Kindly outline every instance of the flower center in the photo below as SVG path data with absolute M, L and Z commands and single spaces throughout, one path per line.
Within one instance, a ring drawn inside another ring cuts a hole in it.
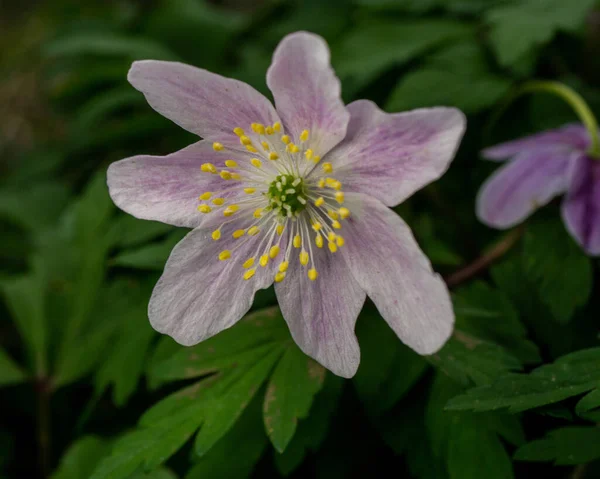
M 287 216 L 290 212 L 294 217 L 306 208 L 307 198 L 303 179 L 290 174 L 280 174 L 271 183 L 266 194 L 269 200 L 269 204 L 272 209 L 281 216 Z
M 274 278 L 276 283 L 284 280 L 290 262 L 296 260 L 307 269 L 307 276 L 313 282 L 318 276 L 313 253 L 323 248 L 333 255 L 346 242 L 339 233 L 342 227 L 342 221 L 350 217 L 350 210 L 343 205 L 345 200 L 341 182 L 332 177 L 333 165 L 328 162 L 320 163 L 321 157 L 310 146 L 310 132 L 304 129 L 298 137 L 299 143 L 295 144 L 279 123 L 270 126 L 254 123 L 250 126 L 253 133 L 247 132 L 239 126 L 233 129 L 243 147 L 255 157 L 236 161 L 228 157 L 228 150 L 222 143 L 213 143 L 214 150 L 223 153 L 224 160 L 217 165 L 206 163 L 201 165 L 201 172 L 220 176 L 218 191 L 202 193 L 198 198 L 201 202 L 197 209 L 203 214 L 222 213 L 223 223 L 211 233 L 214 241 L 220 240 L 223 234 L 230 234 L 235 241 L 232 249 L 224 249 L 218 256 L 218 260 L 226 261 L 239 254 L 239 249 L 245 244 L 253 253 L 241 263 L 243 279 L 249 280 L 255 275 L 259 266 L 264 268 L 272 261 L 279 262 Z

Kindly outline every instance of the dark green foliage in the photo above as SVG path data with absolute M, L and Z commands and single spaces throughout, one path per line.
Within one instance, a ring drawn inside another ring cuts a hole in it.
M 525 79 L 539 78 L 562 81 L 580 92 L 597 115 L 600 107 L 600 37 L 597 0 L 208 0 L 98 1 L 49 0 L 44 2 L 4 2 L 0 8 L 0 230 L 0 478 L 105 479 L 196 479 L 386 477 L 390 475 L 420 479 L 594 478 L 600 474 L 600 376 L 598 259 L 587 257 L 572 239 L 561 220 L 559 201 L 551 202 L 514 231 L 502 233 L 480 225 L 473 206 L 479 186 L 500 164 L 481 161 L 479 150 L 492 144 L 577 120 L 572 111 L 557 99 L 537 94 L 506 105 L 507 96 Z M 126 79 L 132 60 L 149 58 L 184 62 L 245 81 L 269 96 L 264 77 L 274 48 L 284 35 L 299 30 L 317 32 L 328 41 L 345 102 L 367 97 L 389 112 L 441 105 L 458 107 L 468 115 L 468 132 L 448 173 L 397 208 L 438 272 L 451 281 L 457 327 L 445 347 L 423 358 L 401 343 L 370 302 L 357 322 L 362 364 L 351 382 L 335 376 L 300 351 L 291 338 L 272 289 L 258 292 L 252 311 L 235 326 L 189 349 L 155 333 L 147 318 L 148 300 L 171 251 L 189 230 L 137 219 L 116 209 L 106 188 L 106 169 L 111 162 L 139 154 L 166 155 L 197 140 L 152 110 Z M 453 283 L 454 273 L 509 240 L 511 244 L 494 260 Z

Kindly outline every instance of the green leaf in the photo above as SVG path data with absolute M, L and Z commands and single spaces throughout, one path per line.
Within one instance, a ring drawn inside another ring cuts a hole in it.
M 115 246 L 125 248 L 141 245 L 149 241 L 174 231 L 174 227 L 167 224 L 155 221 L 141 220 L 131 215 L 123 214 L 118 216 L 111 226 L 114 231 Z
M 578 308 L 585 305 L 592 289 L 593 277 L 591 261 L 583 252 L 566 231 L 563 224 L 558 218 L 546 216 L 537 216 L 535 221 L 529 223 L 525 236 L 522 259 L 525 272 L 538 291 L 540 299 L 545 303 L 557 321 L 562 322 L 568 322 Z
M 414 385 L 427 369 L 428 363 L 402 343 L 381 317 L 377 314 L 368 314 L 362 313 L 357 326 L 357 333 L 361 347 L 361 361 L 359 369 L 353 380 L 353 384 L 361 400 L 371 415 L 379 415 L 394 405 Z
M 337 74 L 344 80 L 344 91 L 357 91 L 388 68 L 406 63 L 417 56 L 448 41 L 467 35 L 471 32 L 471 28 L 465 24 L 451 20 L 421 20 L 404 23 L 396 21 L 375 21 L 365 22 L 343 37 L 340 44 L 334 45 L 332 57 Z
M 94 436 L 86 436 L 79 439 L 71 445 L 61 459 L 58 468 L 50 479 L 79 479 L 89 477 L 92 472 L 100 460 L 110 452 L 111 445 L 105 440 Z
M 269 382 L 264 401 L 264 422 L 267 433 L 276 450 L 280 453 L 284 451 L 293 437 L 296 431 L 298 420 L 307 416 L 315 395 L 322 387 L 326 372 L 325 368 L 304 354 L 295 344 L 291 344 L 281 358 Z
M 517 450 L 514 456 L 515 460 L 530 461 L 553 461 L 557 465 L 571 465 L 588 463 L 600 458 L 600 428 L 595 426 L 583 427 L 577 427 L 573 426 L 558 429 L 551 431 L 542 439 L 536 440 L 526 444 Z
M 488 12 L 486 16 L 487 23 L 491 26 L 490 41 L 497 55 L 499 62 L 504 66 L 513 66 L 538 47 L 550 41 L 558 31 L 574 32 L 582 25 L 589 10 L 596 4 L 596 0 L 579 0 L 571 2 L 565 2 L 561 0 L 525 0 L 514 5 L 501 6 Z
M 529 374 L 511 374 L 500 377 L 491 384 L 471 389 L 465 394 L 455 397 L 446 405 L 449 410 L 462 410 L 485 411 L 508 408 L 510 412 L 517 412 L 558 402 L 562 400 L 600 387 L 600 348 L 585 349 L 562 357 L 553 363 L 536 369 Z
M 0 387 L 3 386 L 19 383 L 25 381 L 27 377 L 20 367 L 9 357 L 7 353 L 0 349 Z
M 422 107 L 442 105 L 458 107 L 466 113 L 474 113 L 484 109 L 490 107 L 507 93 L 511 85 L 511 81 L 492 73 L 486 62 L 482 49 L 475 41 L 458 43 L 443 50 L 429 59 L 423 68 L 405 75 L 396 86 L 386 104 L 386 111 L 402 111 Z
M 187 230 L 176 230 L 162 241 L 129 250 L 123 251 L 111 260 L 111 265 L 146 270 L 155 270 L 162 271 L 169 256 L 175 245 L 187 234 Z

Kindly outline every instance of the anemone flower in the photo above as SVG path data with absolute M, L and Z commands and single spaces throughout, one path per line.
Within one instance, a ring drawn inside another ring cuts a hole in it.
M 306 353 L 340 376 L 353 377 L 361 354 L 353 328 L 367 295 L 402 341 L 422 355 L 436 353 L 452 332 L 454 316 L 447 288 L 419 248 L 408 226 L 390 209 L 445 173 L 465 129 L 465 115 L 453 108 L 421 109 L 399 114 L 385 114 L 371 101 L 355 101 L 346 107 L 340 98 L 340 83 L 330 65 L 329 49 L 321 37 L 300 31 L 284 38 L 277 48 L 266 78 L 277 107 L 247 84 L 180 63 L 149 60 L 134 62 L 127 78 L 143 94 L 154 110 L 203 139 L 168 156 L 137 156 L 112 163 L 107 174 L 111 198 L 122 209 L 137 217 L 194 229 L 174 248 L 149 302 L 149 317 L 153 327 L 184 345 L 194 345 L 235 324 L 250 309 L 256 291 L 274 284 L 281 311 L 297 344 Z
M 497 161 L 508 160 L 507 164 L 494 173 L 481 188 L 477 201 L 477 214 L 481 221 L 490 226 L 501 229 L 509 228 L 519 223 L 557 196 L 566 193 L 562 203 L 562 217 L 568 231 L 589 255 L 600 255 L 600 162 L 588 155 L 591 141 L 584 125 L 572 124 L 563 127 L 492 147 L 483 151 L 484 158 Z

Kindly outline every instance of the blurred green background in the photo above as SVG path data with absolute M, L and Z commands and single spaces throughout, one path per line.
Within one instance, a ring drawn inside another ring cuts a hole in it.
M 590 424 L 573 415 L 569 406 L 536 404 L 542 410 L 519 416 L 503 413 L 442 412 L 445 402 L 470 387 L 492 383 L 500 375 L 531 368 L 597 342 L 597 302 L 591 294 L 597 264 L 582 256 L 561 227 L 555 204 L 537 216 L 519 248 L 490 274 L 456 292 L 458 327 L 476 342 L 457 337 L 435 358 L 420 359 L 396 340 L 369 304 L 357 324 L 363 355 L 361 370 L 352 382 L 329 376 L 314 385 L 302 369 L 277 378 L 291 391 L 294 427 L 277 438 L 265 433 L 260 411 L 263 394 L 224 413 L 203 455 L 185 439 L 193 433 L 154 424 L 187 422 L 165 406 L 135 424 L 150 406 L 186 385 L 187 353 L 167 338 L 159 338 L 146 321 L 148 297 L 173 246 L 187 233 L 159 223 L 139 221 L 116 210 L 106 192 L 105 173 L 109 163 L 136 154 L 166 154 L 195 141 L 194 137 L 155 113 L 125 79 L 133 59 L 178 60 L 247 82 L 269 96 L 264 77 L 274 48 L 285 34 L 307 29 L 327 39 L 346 102 L 368 97 L 390 112 L 437 105 L 457 106 L 468 114 L 468 132 L 450 172 L 398 208 L 437 270 L 448 275 L 479 256 L 503 235 L 477 223 L 473 203 L 480 184 L 497 166 L 480 161 L 478 150 L 496 142 L 576 120 L 569 108 L 556 99 L 536 95 L 514 102 L 499 120 L 493 116 L 513 87 L 530 78 L 558 79 L 577 89 L 597 112 L 600 105 L 600 13 L 594 0 L 90 0 L 3 0 L 0 9 L 0 478 L 149 478 L 328 477 L 499 478 L 542 476 L 550 478 L 600 478 L 599 468 L 578 465 L 593 460 L 596 437 L 572 444 L 590 451 L 580 460 L 551 465 L 557 454 L 512 456 L 517 447 L 560 426 Z M 289 364 L 301 363 L 280 318 L 270 341 L 284 343 Z M 258 294 L 254 308 L 259 316 L 276 301 L 271 289 Z M 539 260 L 541 270 L 521 272 L 520 254 Z M 247 331 L 242 328 L 222 341 L 226 358 L 238 340 Z M 535 282 L 540 275 L 563 276 L 564 285 Z M 541 250 L 560 257 L 548 266 Z M 252 383 L 260 387 L 270 374 L 266 372 Z M 244 411 L 239 421 L 225 424 L 235 413 Z M 207 417 L 219 416 L 208 406 Z

